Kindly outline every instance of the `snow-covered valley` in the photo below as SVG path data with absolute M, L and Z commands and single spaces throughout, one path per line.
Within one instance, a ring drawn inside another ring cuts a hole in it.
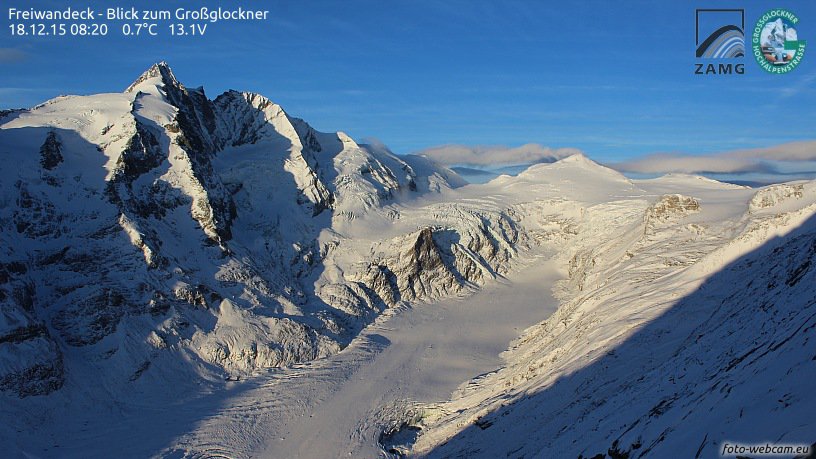
M 262 457 L 285 458 L 362 457 L 716 457 L 723 441 L 813 444 L 816 437 L 810 381 L 816 376 L 814 263 L 816 256 L 816 182 L 796 182 L 753 189 L 684 174 L 634 181 L 579 154 L 479 185 L 467 185 L 453 172 L 419 156 L 396 156 L 383 146 L 359 144 L 343 133 L 322 134 L 261 95 L 229 91 L 210 101 L 202 88 L 186 88 L 162 62 L 150 68 L 122 93 L 59 97 L 31 109 L 0 113 L 0 241 L 0 399 L 3 409 L 0 442 L 11 457 Z

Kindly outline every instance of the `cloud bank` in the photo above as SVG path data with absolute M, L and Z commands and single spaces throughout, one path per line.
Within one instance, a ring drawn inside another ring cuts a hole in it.
M 530 164 L 544 162 L 552 162 L 582 152 L 578 149 L 572 148 L 552 148 L 530 143 L 518 147 L 498 146 L 485 146 L 445 145 L 420 151 L 412 154 L 423 156 L 444 165 L 456 165 L 476 167 L 496 166 L 520 164 Z
M 762 173 L 776 173 L 779 169 L 772 163 L 777 162 L 793 162 L 816 161 L 816 141 L 801 141 L 788 143 L 770 147 L 730 151 L 705 156 L 676 153 L 669 153 L 653 154 L 629 161 L 608 165 L 622 172 L 651 174 L 674 173 L 695 173 L 704 174 L 708 173 L 731 174 Z
M 787 143 L 763 148 L 734 150 L 704 155 L 680 153 L 656 153 L 617 163 L 604 163 L 609 167 L 626 174 L 661 175 L 669 173 L 699 174 L 719 179 L 729 176 L 732 180 L 738 177 L 763 183 L 816 177 L 816 140 Z M 517 171 L 508 172 L 507 168 L 515 168 L 536 163 L 553 162 L 575 154 L 584 154 L 581 150 L 574 148 L 551 148 L 536 144 L 526 144 L 518 147 L 500 146 L 472 146 L 452 144 L 435 147 L 414 153 L 451 168 L 475 183 L 484 182 L 486 177 L 507 173 L 514 175 Z

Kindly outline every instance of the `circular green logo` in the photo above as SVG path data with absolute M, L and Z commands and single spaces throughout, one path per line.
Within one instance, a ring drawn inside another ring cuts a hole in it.
M 804 54 L 806 44 L 804 40 L 799 40 L 795 26 L 799 23 L 799 18 L 790 11 L 783 9 L 773 9 L 762 15 L 753 30 L 752 41 L 753 54 L 756 60 L 762 68 L 771 73 L 780 74 L 788 73 L 798 66 Z

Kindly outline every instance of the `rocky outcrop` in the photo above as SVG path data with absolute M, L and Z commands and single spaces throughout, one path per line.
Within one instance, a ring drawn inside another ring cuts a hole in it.
M 392 241 L 387 245 L 397 249 L 398 253 L 386 257 L 380 261 L 369 265 L 361 279 L 386 302 L 400 300 L 407 301 L 435 299 L 459 293 L 467 289 L 481 285 L 487 280 L 507 272 L 512 258 L 517 252 L 518 246 L 526 244 L 527 236 L 506 213 L 486 213 L 458 212 L 463 218 L 456 227 L 426 227 L 416 232 Z
M 451 248 L 453 235 L 440 229 L 425 228 L 416 233 L 416 240 L 405 250 L 400 254 L 394 270 L 401 298 L 409 301 L 419 298 L 436 298 L 460 291 L 464 287 L 466 280 L 455 268 L 454 259 Z
M 793 199 L 799 199 L 803 197 L 804 185 L 800 184 L 782 184 L 765 187 L 760 190 L 754 195 L 749 204 L 749 208 L 751 212 L 756 212 L 763 209 L 773 207 L 783 202 Z
M 76 301 L 57 313 L 52 320 L 54 327 L 59 330 L 68 345 L 81 346 L 93 344 L 115 331 L 120 320 L 127 311 L 128 307 L 126 298 L 123 294 L 111 288 L 88 288 L 89 291 L 79 290 L 72 293 Z
M 648 208 L 644 217 L 646 230 L 647 233 L 652 232 L 658 227 L 676 222 L 683 218 L 700 210 L 700 204 L 698 200 L 692 197 L 676 194 L 664 195 L 655 203 Z
M 62 145 L 58 139 L 55 132 L 51 131 L 48 134 L 40 150 L 40 163 L 43 168 L 47 170 L 52 170 L 63 161 L 63 157 L 61 153 Z
M 144 174 L 157 167 L 166 160 L 167 155 L 163 151 L 157 135 L 142 122 L 137 119 L 135 123 L 135 131 L 128 141 L 118 158 L 109 183 L 114 184 L 121 182 L 130 184 Z
M 378 299 L 388 306 L 395 306 L 401 299 L 400 291 L 396 276 L 391 272 L 389 268 L 383 264 L 369 264 L 365 272 L 360 276 L 361 284 L 365 285 L 375 294 Z

